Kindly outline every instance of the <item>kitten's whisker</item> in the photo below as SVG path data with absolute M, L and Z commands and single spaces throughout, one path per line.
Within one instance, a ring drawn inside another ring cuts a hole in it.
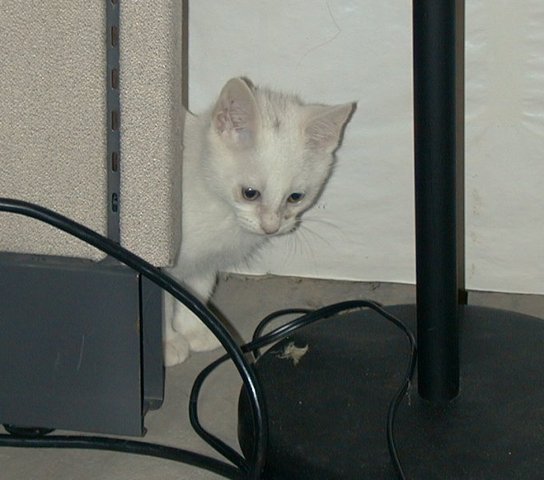
M 332 247 L 332 245 L 329 239 L 328 239 L 323 235 L 312 229 L 307 225 L 306 226 L 305 224 L 303 229 L 301 229 L 301 234 L 303 231 L 306 235 L 310 235 L 315 239 L 321 242 L 327 246 L 328 247 Z M 309 242 L 309 241 L 306 237 L 306 241 Z
M 320 216 L 306 216 L 308 217 L 304 217 L 304 223 L 308 223 L 308 222 L 316 224 L 321 224 L 332 228 L 337 231 L 342 231 L 342 229 L 340 225 L 339 226 L 336 220 L 336 222 L 329 218 L 327 218 Z
M 289 234 L 286 238 L 287 238 L 286 244 L 287 248 L 287 252 L 284 258 L 285 258 L 284 263 L 287 264 L 291 262 L 293 258 L 297 257 L 297 243 L 295 238 L 294 235 Z
M 344 239 L 344 230 L 339 225 L 335 223 L 331 220 L 320 217 L 309 217 L 304 220 L 304 227 L 312 233 L 317 235 L 314 229 L 309 228 L 308 224 L 318 225 L 316 226 L 322 225 L 327 227 L 326 231 L 334 236 L 334 240 Z M 330 242 L 326 241 L 327 245 L 330 246 Z M 324 240 L 324 235 L 320 238 Z
M 311 260 L 313 265 L 316 266 L 317 264 L 315 253 L 311 245 L 311 243 L 307 237 L 306 233 L 308 232 L 308 228 L 300 228 L 297 230 L 298 236 L 295 238 L 300 239 L 301 253 L 304 253 L 304 246 L 306 249 L 307 255 Z

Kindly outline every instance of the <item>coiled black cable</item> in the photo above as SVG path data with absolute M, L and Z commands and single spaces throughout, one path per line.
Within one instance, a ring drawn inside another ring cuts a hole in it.
M 390 402 L 388 409 L 386 428 L 386 437 L 389 454 L 399 480 L 407 480 L 399 458 L 395 442 L 394 425 L 398 408 L 413 379 L 417 358 L 417 346 L 415 337 L 411 330 L 400 320 L 388 312 L 378 303 L 366 300 L 351 300 L 329 305 L 312 311 L 305 309 L 287 309 L 278 311 L 269 315 L 260 322 L 256 329 L 251 342 L 241 346 L 243 352 L 251 352 L 259 356 L 259 349 L 277 342 L 285 338 L 301 328 L 336 314 L 350 310 L 366 308 L 373 310 L 396 326 L 404 333 L 408 340 L 410 350 L 408 363 L 402 383 Z M 228 359 L 228 355 L 223 355 L 202 370 L 195 380 L 191 391 L 189 413 L 191 424 L 197 433 L 210 445 L 235 464 L 239 454 L 204 428 L 200 423 L 198 417 L 198 400 L 201 389 L 206 379 L 214 370 Z M 302 313 L 300 317 L 273 330 L 266 335 L 262 335 L 264 328 L 273 320 L 283 315 L 288 315 Z

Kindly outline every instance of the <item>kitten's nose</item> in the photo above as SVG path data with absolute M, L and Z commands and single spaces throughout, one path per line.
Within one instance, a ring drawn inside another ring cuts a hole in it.
M 266 234 L 270 235 L 278 232 L 280 227 L 280 219 L 279 215 L 275 214 L 262 215 L 260 224 L 262 229 Z
M 279 229 L 279 226 L 269 226 L 261 225 L 262 228 L 265 233 L 270 235 L 273 234 L 277 233 Z

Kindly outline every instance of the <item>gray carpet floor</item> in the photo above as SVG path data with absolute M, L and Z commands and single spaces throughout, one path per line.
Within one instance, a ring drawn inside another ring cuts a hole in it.
M 223 276 L 214 297 L 214 303 L 245 340 L 249 339 L 254 327 L 261 318 L 275 310 L 288 307 L 317 307 L 346 299 L 369 298 L 387 304 L 414 303 L 414 286 L 374 283 L 359 283 L 270 277 Z M 189 479 L 200 480 L 221 478 L 209 472 L 170 461 L 118 453 L 72 450 L 34 450 L 2 448 L 0 452 L 0 480 L 172 480 Z M 167 370 L 165 400 L 161 409 L 148 413 L 145 420 L 147 432 L 143 440 L 180 447 L 205 454 L 217 456 L 191 429 L 187 414 L 189 393 L 195 376 L 221 352 L 193 354 L 184 364 Z M 241 382 L 233 367 L 226 365 L 213 374 L 203 390 L 200 412 L 204 425 L 237 449 L 237 398 Z M 535 315 L 544 316 L 544 303 L 541 297 L 507 296 L 474 294 L 479 305 L 492 302 L 493 306 L 511 308 Z

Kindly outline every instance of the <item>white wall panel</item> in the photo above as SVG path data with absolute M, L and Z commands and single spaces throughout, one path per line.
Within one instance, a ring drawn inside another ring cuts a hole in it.
M 515 2 L 483 0 L 467 2 L 466 81 L 466 185 L 467 219 L 467 282 L 470 287 L 480 289 L 544 294 L 544 192 L 542 185 L 544 178 L 544 2 L 537 0 L 525 0 Z
M 228 77 L 247 74 L 254 82 L 298 93 L 306 100 L 330 103 L 358 100 L 358 109 L 348 129 L 335 173 L 320 203 L 307 216 L 306 228 L 294 238 L 277 238 L 253 265 L 251 272 L 376 281 L 414 282 L 414 264 L 411 33 L 411 2 L 362 0 L 297 1 L 275 0 L 223 2 L 201 0 L 190 3 L 190 107 L 195 113 L 209 106 Z M 544 242 L 542 181 L 544 177 L 544 2 L 537 0 L 500 1 L 494 0 L 467 0 L 467 284 L 473 289 L 544 293 Z

